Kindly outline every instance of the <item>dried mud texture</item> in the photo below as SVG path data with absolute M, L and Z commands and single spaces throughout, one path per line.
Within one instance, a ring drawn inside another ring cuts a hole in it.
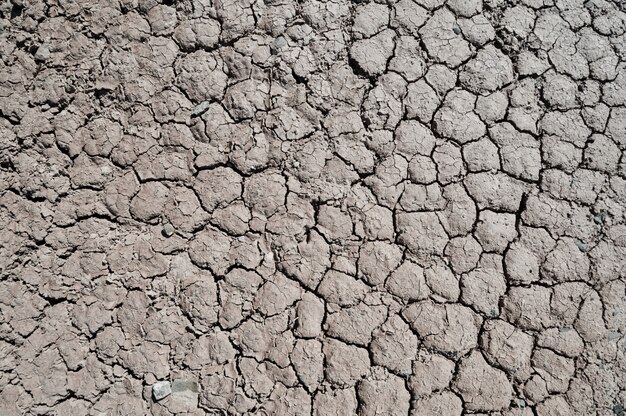
M 626 5 L 614 0 L 5 0 L 0 10 L 0 415 L 377 415 L 624 416 L 626 406 Z

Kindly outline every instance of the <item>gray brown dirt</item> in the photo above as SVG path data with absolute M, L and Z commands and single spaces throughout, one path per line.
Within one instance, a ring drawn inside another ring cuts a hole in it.
M 0 416 L 17 415 L 378 415 L 623 416 L 626 405 L 626 2 L 616 0 L 2 0 L 0 12 Z

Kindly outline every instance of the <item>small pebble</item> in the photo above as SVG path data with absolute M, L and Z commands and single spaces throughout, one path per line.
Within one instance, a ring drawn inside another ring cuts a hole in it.
M 284 37 L 281 36 L 276 39 L 270 46 L 271 49 L 273 53 L 277 53 L 281 51 L 283 49 L 288 46 L 288 44 Z
M 578 239 L 577 240 L 576 238 L 575 243 L 581 252 L 587 252 L 588 250 L 588 246 L 584 243 Z
M 190 391 L 188 392 L 198 393 L 199 390 L 197 381 L 185 380 L 173 380 L 171 387 L 171 391 L 175 393 L 179 392 Z
M 622 336 L 620 332 L 614 331 L 609 331 L 609 332 L 607 335 L 607 339 L 610 341 L 614 341 L 620 339 Z
M 171 237 L 174 233 L 174 228 L 171 224 L 167 223 L 168 224 L 164 224 L 162 230 L 162 234 L 166 237 Z
M 191 117 L 197 117 L 201 115 L 209 109 L 210 103 L 209 101 L 205 101 L 195 106 L 192 110 Z
M 152 393 L 155 400 L 158 401 L 168 396 L 172 393 L 171 385 L 169 381 L 162 381 L 155 383 L 152 387 Z
M 606 222 L 607 215 L 608 215 L 606 211 L 601 211 L 601 212 L 594 216 L 594 221 L 598 224 L 604 224 L 605 220 Z

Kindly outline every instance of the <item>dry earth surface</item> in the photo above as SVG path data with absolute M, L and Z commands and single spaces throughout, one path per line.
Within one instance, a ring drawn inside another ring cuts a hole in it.
M 265 0 L 2 0 L 0 8 L 0 415 L 379 415 L 624 416 L 626 403 L 626 3 L 620 0 Z

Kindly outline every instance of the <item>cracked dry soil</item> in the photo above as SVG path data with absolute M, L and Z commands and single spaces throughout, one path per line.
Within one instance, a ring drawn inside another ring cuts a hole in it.
M 0 11 L 0 415 L 315 415 L 455 416 L 465 414 L 512 416 L 624 415 L 626 404 L 626 3 L 619 0 L 97 0 L 3 0 Z

